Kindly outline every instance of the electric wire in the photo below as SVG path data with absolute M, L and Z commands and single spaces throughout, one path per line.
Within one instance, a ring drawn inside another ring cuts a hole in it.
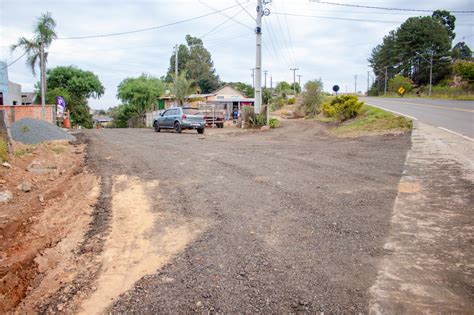
M 200 19 L 209 16 L 220 13 L 221 15 L 225 11 L 240 5 L 236 4 L 219 10 L 211 9 L 215 11 L 194 17 L 183 20 L 178 21 L 157 26 L 146 28 L 129 31 L 105 34 L 86 36 L 64 37 L 60 37 L 56 39 L 60 40 L 76 40 L 80 39 L 101 38 L 124 35 L 136 33 L 149 31 L 163 28 L 180 24 Z
M 287 50 L 290 51 L 289 45 L 287 40 L 286 37 L 284 30 L 283 32 L 282 24 L 281 24 L 279 15 L 276 15 L 276 17 L 278 24 L 280 32 L 282 36 L 280 37 L 283 37 L 284 44 Z
M 237 0 L 236 0 L 237 4 L 247 13 L 247 15 L 251 17 L 253 21 L 256 21 L 255 17 L 254 17 L 249 13 L 245 7 L 246 6 L 244 6 Z
M 436 10 L 420 9 L 396 8 L 390 7 L 386 7 L 372 6 L 362 5 L 343 3 L 330 2 L 324 1 L 314 0 L 310 0 L 310 2 L 318 3 L 323 4 L 339 6 L 351 7 L 360 8 L 373 9 L 380 10 L 395 11 L 416 12 L 432 12 Z M 470 14 L 474 13 L 474 10 L 448 10 L 452 13 L 465 13 Z
M 272 12 L 272 14 L 279 15 L 287 16 L 304 17 L 318 18 L 322 19 L 339 20 L 347 21 L 368 22 L 377 23 L 396 24 L 400 24 L 404 22 L 396 21 L 390 21 L 376 20 L 366 19 L 350 18 L 334 17 L 322 16 L 303 14 L 290 13 L 282 12 Z
M 290 41 L 291 52 L 295 66 L 296 64 L 296 60 L 295 56 L 293 43 L 290 30 L 288 26 L 288 24 L 286 12 L 284 1 L 282 0 L 282 8 L 284 13 L 285 13 L 284 17 L 285 25 L 288 33 L 289 43 Z
M 254 29 L 245 24 L 240 21 L 237 20 L 222 12 L 224 11 L 231 8 L 239 6 L 239 4 L 234 5 L 225 9 L 218 10 L 212 7 L 200 0 L 198 2 L 215 12 L 211 14 L 219 13 L 224 16 L 230 19 L 248 29 L 252 30 Z M 250 2 L 249 1 L 249 0 L 245 2 L 246 3 Z M 208 15 L 210 15 L 209 13 Z
M 227 23 L 240 14 L 243 10 L 244 9 L 241 9 L 235 14 L 231 17 L 228 18 L 214 27 L 206 33 L 203 35 L 199 37 L 201 39 L 212 33 L 222 26 Z
M 11 62 L 7 64 L 7 65 L 0 69 L 1 72 L 3 70 L 6 69 L 14 64 L 27 54 L 27 52 L 25 52 L 17 58 Z
M 274 54 L 275 58 L 274 58 L 277 63 L 281 63 L 281 60 L 277 51 L 281 51 L 275 46 L 275 42 L 269 28 L 268 23 L 265 18 L 264 20 L 263 18 L 263 23 L 268 31 L 267 34 L 270 35 L 266 38 L 268 38 L 271 45 L 272 50 L 270 51 Z M 262 33 L 262 38 L 265 33 L 263 31 Z

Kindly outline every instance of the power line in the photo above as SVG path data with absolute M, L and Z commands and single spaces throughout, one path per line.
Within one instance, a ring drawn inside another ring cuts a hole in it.
M 281 48 L 278 44 L 277 40 L 272 28 L 270 26 L 270 25 L 265 18 L 265 20 L 263 20 L 265 26 L 268 31 L 267 33 L 270 40 L 271 45 L 273 49 L 273 52 L 276 57 L 276 61 L 281 64 L 279 55 L 282 54 L 282 57 L 287 64 L 289 65 L 289 60 L 285 57 L 287 56 L 281 52 L 283 51 Z
M 304 17 L 308 17 L 325 19 L 338 20 L 351 21 L 366 22 L 381 23 L 396 24 L 400 24 L 404 22 L 398 21 L 384 21 L 380 20 L 360 19 L 352 18 L 332 17 L 325 16 L 309 15 L 304 14 L 288 13 L 276 12 L 272 12 L 273 14 L 280 15 L 289 16 Z
M 293 43 L 290 31 L 288 25 L 287 17 L 285 7 L 284 1 L 282 1 L 282 7 L 284 14 L 285 12 L 284 18 L 287 31 L 290 44 L 292 57 L 293 57 L 293 62 L 296 63 L 296 60 L 293 47 Z
M 220 23 L 214 27 L 209 31 L 200 37 L 200 39 L 201 39 L 208 35 L 212 33 L 217 29 L 221 27 L 223 25 L 230 21 L 238 15 L 244 10 L 242 9 L 241 9 L 234 15 L 225 20 L 221 23 Z
M 245 7 L 246 6 L 244 6 L 237 0 L 236 0 L 237 3 L 242 9 L 243 10 L 249 15 L 247 16 L 250 16 L 254 22 L 255 21 L 257 20 L 249 13 Z
M 2 71 L 7 68 L 9 67 L 18 61 L 28 53 L 26 52 L 24 52 L 24 53 L 13 61 L 8 64 L 2 68 L 1 67 L 0 71 Z
M 432 12 L 436 10 L 421 9 L 417 9 L 397 8 L 387 7 L 371 6 L 361 5 L 342 3 L 330 2 L 315 0 L 310 0 L 310 2 L 313 2 L 323 4 L 341 6 L 349 7 L 362 8 L 373 9 L 382 10 L 395 11 L 416 12 Z M 448 10 L 452 13 L 465 13 L 470 14 L 474 13 L 474 11 L 472 10 Z
M 285 33 L 283 31 L 282 25 L 280 21 L 279 15 L 276 15 L 277 20 L 280 32 L 281 33 L 283 38 L 284 44 L 287 50 L 290 51 L 289 44 L 288 46 L 288 41 L 287 41 Z M 294 63 L 294 60 L 293 61 Z
M 222 12 L 238 6 L 238 4 L 231 6 L 212 12 L 187 19 L 170 23 L 152 27 L 141 29 L 130 31 L 121 32 L 97 35 L 87 36 L 68 37 L 56 38 L 59 40 L 74 40 L 81 39 L 100 38 L 124 35 L 136 33 L 148 31 L 159 29 L 184 23 L 196 20 Z
M 199 3 L 214 11 L 214 13 L 207 14 L 209 15 L 217 13 L 219 13 L 224 16 L 245 27 L 253 31 L 254 29 L 243 23 L 242 22 L 235 19 L 224 13 L 222 12 L 224 11 L 234 7 L 242 5 L 240 3 L 224 9 L 218 10 L 199 0 Z M 250 2 L 249 1 L 249 0 L 245 2 L 246 3 Z

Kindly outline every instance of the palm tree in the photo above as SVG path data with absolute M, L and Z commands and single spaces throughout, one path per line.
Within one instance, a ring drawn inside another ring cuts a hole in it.
M 175 99 L 178 103 L 181 107 L 182 106 L 187 96 L 193 92 L 193 88 L 194 82 L 195 81 L 186 79 L 187 71 L 182 71 L 178 76 L 176 79 L 174 75 L 171 76 L 173 77 L 172 92 L 174 95 Z
M 54 30 L 56 23 L 52 17 L 50 12 L 42 14 L 37 20 L 34 30 L 34 36 L 31 40 L 24 37 L 20 37 L 17 43 L 10 46 L 12 52 L 18 48 L 22 48 L 27 57 L 26 63 L 34 75 L 36 75 L 36 65 L 41 66 L 38 62 L 40 61 L 41 47 L 41 42 L 44 49 L 49 48 L 53 40 L 57 38 L 57 35 Z M 44 57 L 45 55 L 45 62 L 46 64 L 48 54 L 45 50 Z
M 27 57 L 26 63 L 34 75 L 36 75 L 36 67 L 39 62 L 41 76 L 42 90 L 41 88 L 42 110 L 42 117 L 44 121 L 45 119 L 46 77 L 46 65 L 48 57 L 48 53 L 45 51 L 51 44 L 53 40 L 57 38 L 57 35 L 54 29 L 56 27 L 56 23 L 49 12 L 42 14 L 37 20 L 34 29 L 34 35 L 33 39 L 28 39 L 24 37 L 20 37 L 17 43 L 11 46 L 11 50 L 12 52 L 18 48 L 22 48 Z

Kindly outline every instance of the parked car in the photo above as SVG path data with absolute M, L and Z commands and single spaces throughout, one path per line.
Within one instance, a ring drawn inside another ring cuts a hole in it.
M 204 116 L 200 114 L 198 109 L 190 107 L 176 107 L 168 109 L 162 113 L 154 120 L 153 125 L 155 131 L 158 132 L 162 129 L 174 129 L 178 134 L 184 129 L 196 129 L 199 134 L 204 134 L 206 122 L 205 124 Z

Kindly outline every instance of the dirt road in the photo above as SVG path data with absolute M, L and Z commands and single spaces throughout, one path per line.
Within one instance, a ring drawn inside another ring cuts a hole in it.
M 162 313 L 204 311 L 235 312 L 269 312 L 284 313 L 297 311 L 364 312 L 368 311 L 369 289 L 377 275 L 377 266 L 384 253 L 384 240 L 389 229 L 391 213 L 410 140 L 409 135 L 385 136 L 354 139 L 341 139 L 325 136 L 320 125 L 313 122 L 286 122 L 279 130 L 233 134 L 207 134 L 203 137 L 194 132 L 173 133 L 167 132 L 156 133 L 146 129 L 96 130 L 87 132 L 89 164 L 101 174 L 103 183 L 115 183 L 114 188 L 102 188 L 106 195 L 113 191 L 136 197 L 137 206 L 148 212 L 145 220 L 154 222 L 146 231 L 138 230 L 148 242 L 137 242 L 142 249 L 136 260 L 129 262 L 131 270 L 144 261 L 157 263 L 138 268 L 136 275 L 139 280 L 132 288 L 118 297 L 110 296 L 115 301 L 109 307 L 111 311 L 156 312 Z M 122 202 L 102 198 L 102 202 L 108 202 L 121 209 L 120 216 L 127 216 Z M 117 227 L 128 225 L 124 219 Z M 139 226 L 135 221 L 132 228 Z

